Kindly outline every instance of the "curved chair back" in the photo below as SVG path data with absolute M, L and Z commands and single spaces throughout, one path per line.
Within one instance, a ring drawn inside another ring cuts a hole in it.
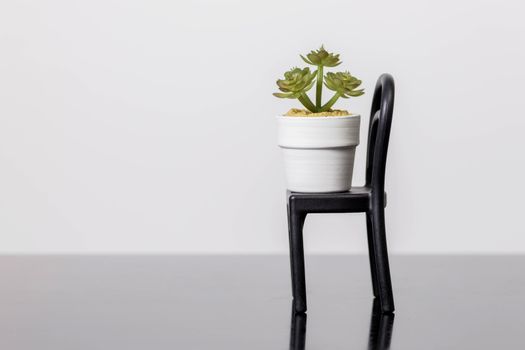
M 384 188 L 385 174 L 387 155 L 393 112 L 395 88 L 393 76 L 387 74 L 382 74 L 377 81 L 373 98 L 370 119 L 367 152 L 366 177 L 366 186 L 372 187 L 372 195 L 377 195 L 380 201 L 384 201 Z

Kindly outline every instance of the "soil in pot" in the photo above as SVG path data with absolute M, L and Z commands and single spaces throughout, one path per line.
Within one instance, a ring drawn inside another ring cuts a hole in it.
M 350 113 L 346 110 L 332 110 L 324 112 L 312 112 L 308 110 L 304 109 L 300 109 L 292 108 L 283 116 L 298 117 L 319 117 L 342 116 L 346 116 L 353 115 Z

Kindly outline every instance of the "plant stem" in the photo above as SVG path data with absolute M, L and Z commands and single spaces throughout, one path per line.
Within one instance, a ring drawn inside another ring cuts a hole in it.
M 321 65 L 319 66 L 318 67 L 317 73 L 316 98 L 316 105 L 317 109 L 321 109 L 322 105 L 322 98 L 323 78 L 323 66 Z
M 305 107 L 310 111 L 314 113 L 318 111 L 318 109 L 312 102 L 308 96 L 304 93 L 303 92 L 299 98 L 298 96 L 298 99 L 303 105 Z
M 320 111 L 323 112 L 329 111 L 331 108 L 339 98 L 341 96 L 339 92 L 336 92 L 332 98 L 323 106 L 321 107 Z

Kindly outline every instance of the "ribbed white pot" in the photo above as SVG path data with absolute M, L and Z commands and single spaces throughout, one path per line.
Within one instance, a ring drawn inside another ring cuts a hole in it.
M 349 190 L 351 186 L 355 152 L 356 147 L 359 143 L 360 115 L 351 115 L 338 117 L 298 117 L 278 116 L 278 144 L 283 150 L 285 169 L 288 189 L 297 192 L 340 192 Z

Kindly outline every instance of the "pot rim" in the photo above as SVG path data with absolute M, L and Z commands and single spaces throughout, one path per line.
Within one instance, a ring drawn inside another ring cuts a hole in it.
M 360 117 L 360 114 L 349 114 L 351 115 L 341 116 L 292 116 L 278 115 L 277 114 L 276 119 L 284 119 L 291 120 L 295 119 L 300 120 L 311 120 L 315 121 L 324 120 L 338 120 L 351 119 L 355 118 Z

